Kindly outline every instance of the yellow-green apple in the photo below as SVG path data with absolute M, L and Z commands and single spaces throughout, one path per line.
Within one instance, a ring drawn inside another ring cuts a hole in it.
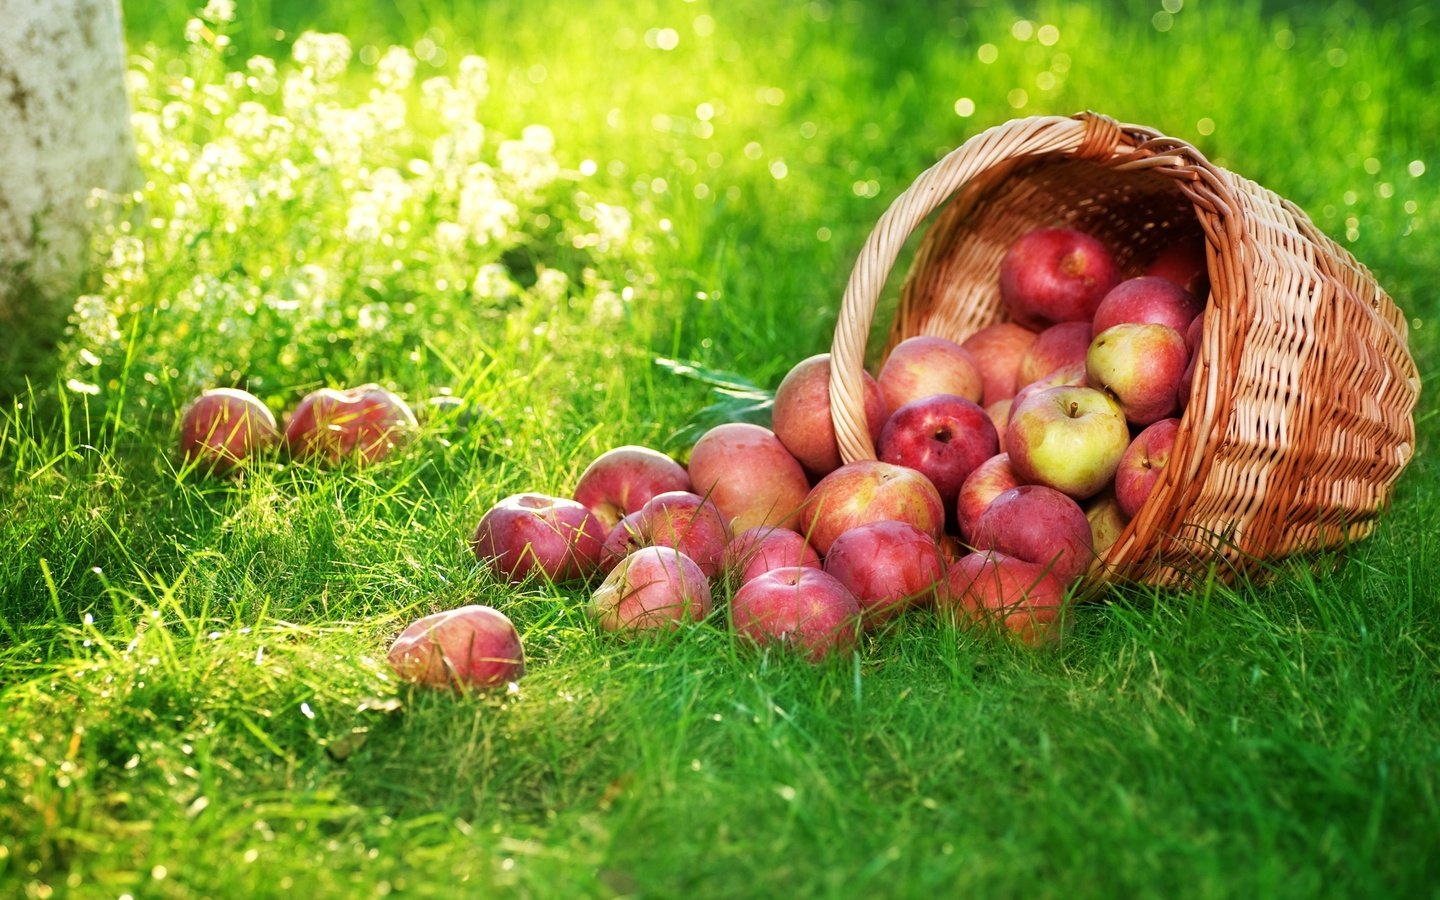
M 1204 237 L 1197 236 L 1170 244 L 1159 252 L 1147 267 L 1145 274 L 1165 278 L 1175 283 L 1203 302 L 1209 295 L 1209 278 Z
M 812 479 L 819 479 L 838 468 L 842 462 L 834 429 L 829 395 L 830 353 L 814 355 L 796 364 L 782 380 L 776 391 L 772 411 L 772 427 L 777 437 L 801 464 Z M 884 401 L 878 384 L 870 374 L 862 372 L 864 414 L 873 441 L 877 441 L 886 418 Z
M 1063 635 L 1066 587 L 1043 566 L 996 552 L 974 552 L 951 565 L 947 573 L 948 589 L 944 603 L 961 625 L 989 626 L 1001 629 L 1029 646 L 1043 646 L 1058 642 Z
M 895 411 L 884 426 L 878 446 L 878 456 L 882 461 L 914 469 L 925 475 L 936 489 L 946 510 L 953 509 L 962 482 L 979 464 L 998 452 L 999 437 L 993 423 L 982 407 L 967 398 L 952 394 L 936 394 L 906 403 Z
M 1087 386 L 1087 375 L 1084 360 L 1063 366 L 1050 372 L 1046 376 L 1022 386 L 1012 399 L 1011 407 L 1012 411 L 1024 402 L 1030 395 L 1049 388 L 1064 386 Z
M 1177 410 L 1179 387 L 1190 357 L 1183 334 L 1166 325 L 1133 323 L 1123 323 L 1107 329 L 1095 337 L 1086 356 L 1087 382 L 1114 397 L 1131 424 L 1144 426 L 1174 414 Z
M 709 581 L 696 562 L 675 548 L 666 546 L 650 546 L 638 549 L 621 560 L 592 595 L 589 608 L 590 616 L 603 629 L 609 631 L 639 631 L 677 628 L 682 622 L 704 620 L 710 613 L 712 601 Z
M 997 496 L 975 522 L 973 545 L 977 550 L 993 550 L 1047 567 L 1063 585 L 1068 585 L 1088 570 L 1094 558 L 1092 530 L 1084 512 L 1076 501 L 1064 493 L 1042 485 L 1026 484 L 1006 491 Z
M 1084 364 L 1087 351 L 1092 339 L 1090 321 L 1063 321 L 1041 331 L 1022 359 L 1017 374 L 1017 384 L 1021 387 L 1046 377 L 1057 370 Z
M 742 584 L 772 569 L 798 566 L 820 568 L 821 562 L 818 554 L 802 534 L 790 529 L 772 526 L 758 526 L 746 530 L 736 535 L 727 546 L 723 558 L 723 567 L 735 584 Z
M 472 538 L 472 551 L 481 563 L 513 583 L 520 583 L 537 573 L 556 583 L 590 577 L 599 566 L 606 533 L 598 520 L 588 508 L 573 500 L 536 493 L 521 493 L 501 499 L 483 515 Z
M 983 386 L 982 404 L 988 407 L 998 401 L 1012 396 L 1021 385 L 1018 380 L 1018 371 L 1021 360 L 1030 346 L 1037 339 L 1037 333 L 1013 322 L 998 322 L 980 329 L 960 343 L 971 355 L 981 374 Z
M 418 427 L 414 414 L 404 400 L 375 383 L 344 390 L 321 388 L 306 395 L 296 407 L 285 429 L 284 440 L 291 455 L 297 459 L 320 457 L 332 464 L 348 461 L 363 465 L 383 459 L 408 441 Z
M 875 521 L 892 520 L 908 522 L 930 535 L 939 536 L 945 523 L 945 510 L 935 487 L 919 471 L 877 460 L 858 460 L 837 469 L 826 476 L 812 489 L 804 507 L 801 532 L 823 557 L 828 552 L 832 544 L 842 533 L 860 525 Z
M 1180 423 L 1179 418 L 1166 418 L 1149 425 L 1138 434 L 1123 455 L 1115 477 L 1115 494 L 1121 509 L 1127 517 L 1135 516 L 1151 493 L 1169 461 L 1177 439 Z
M 280 434 L 274 416 L 262 401 L 247 391 L 231 388 L 214 388 L 205 391 L 184 410 L 181 420 L 179 445 L 185 465 L 216 475 L 228 474 L 279 442 Z
M 1116 543 L 1129 521 L 1121 508 L 1113 490 L 1108 490 L 1088 500 L 1084 505 L 1085 514 L 1091 528 L 1093 549 L 1097 559 L 1102 559 Z
M 422 617 L 409 625 L 393 643 L 388 653 L 388 661 L 402 681 L 436 687 L 494 687 L 518 680 L 525 672 L 524 654 L 520 637 L 510 618 L 492 607 L 472 604 Z
M 761 646 L 776 646 L 797 652 L 816 664 L 831 655 L 851 652 L 856 644 L 860 627 L 860 610 L 856 599 L 844 585 L 820 569 L 807 567 L 783 567 L 763 573 L 742 585 L 736 592 L 731 603 L 732 626 L 737 637 Z
M 908 338 L 897 344 L 890 352 L 879 372 L 877 380 L 885 402 L 887 414 L 891 415 L 902 405 L 921 398 L 938 394 L 954 394 L 978 403 L 983 394 L 982 376 L 971 354 L 957 343 L 942 337 L 921 335 Z
M 843 533 L 834 541 L 825 557 L 823 570 L 846 586 L 859 603 L 864 627 L 873 627 L 912 607 L 930 604 L 945 584 L 945 565 L 935 537 L 906 522 L 894 521 L 877 521 L 858 526 Z
M 1009 454 L 1001 452 L 982 462 L 963 482 L 957 497 L 955 509 L 957 530 L 966 541 L 973 544 L 974 526 L 979 517 L 997 496 L 1023 483 L 1011 467 Z
M 1013 320 L 1024 326 L 1037 330 L 1054 323 L 1072 321 L 1090 322 L 1100 301 L 1121 279 L 1120 270 L 1109 248 L 1094 237 L 1073 228 L 1040 228 L 1022 236 L 1013 243 L 1001 261 L 999 283 L 1001 299 Z
M 1130 441 L 1130 433 L 1123 412 L 1118 403 L 1102 391 L 1082 386 L 1061 386 L 1038 391 L 1012 408 L 1004 442 L 1014 472 L 1023 482 L 1047 485 L 1078 499 L 1092 496 L 1111 483 L 1121 457 Z
M 624 515 L 637 511 L 656 494 L 672 491 L 689 491 L 693 488 L 686 468 L 660 451 L 637 445 L 626 445 L 607 450 L 594 459 L 580 475 L 572 496 L 594 512 L 605 529 L 612 529 Z
M 793 529 L 798 525 L 800 509 L 810 488 L 808 479 L 801 465 L 767 427 L 748 423 L 725 423 L 710 429 L 695 443 L 689 458 L 688 469 L 693 491 L 709 498 L 720 511 L 733 531 L 740 532 L 760 525 L 776 525 Z
M 1123 281 L 1108 293 L 1101 302 L 1092 321 L 1092 337 L 1113 326 L 1124 323 L 1149 323 L 1168 325 L 1183 334 L 1195 317 L 1203 311 L 1204 305 L 1200 300 L 1171 280 L 1156 276 L 1140 276 Z
M 648 546 L 665 546 L 679 550 L 696 563 L 707 577 L 714 577 L 721 573 L 724 550 L 731 536 L 723 515 L 713 502 L 694 493 L 683 491 L 672 491 L 655 495 L 635 513 L 626 516 L 606 536 L 602 553 L 602 566 L 607 568 L 637 549 Z

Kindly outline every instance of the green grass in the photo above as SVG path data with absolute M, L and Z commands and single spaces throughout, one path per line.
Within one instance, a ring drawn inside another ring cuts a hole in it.
M 1193 141 L 1212 158 L 1292 199 L 1364 261 L 1412 318 L 1412 349 L 1427 384 L 1440 358 L 1433 286 L 1440 276 L 1435 14 L 1418 2 L 1373 14 L 1348 6 L 1189 2 L 1167 23 L 1158 4 L 598 3 L 243 4 L 228 56 L 188 46 L 182 9 L 131 3 L 126 27 L 142 78 L 135 107 L 159 116 L 143 213 L 115 207 L 97 235 L 97 267 L 55 357 L 0 369 L 8 389 L 0 424 L 0 896 L 714 896 L 1437 896 L 1440 866 L 1440 638 L 1434 400 L 1421 398 L 1418 450 L 1374 536 L 1322 560 L 1279 564 L 1272 582 L 1174 594 L 1127 587 L 1077 611 L 1074 633 L 1057 651 L 1034 654 L 919 613 L 866 640 L 858 654 L 818 667 L 736 646 L 719 616 L 666 639 L 626 643 L 596 632 L 586 619 L 584 587 L 503 586 L 474 564 L 465 543 L 482 511 L 519 489 L 566 493 L 591 457 L 622 442 L 664 445 L 713 396 L 655 364 L 656 356 L 695 360 L 770 388 L 799 357 L 826 349 L 849 267 L 872 224 L 915 174 L 979 129 L 1017 115 L 1095 109 Z M 405 166 L 452 129 L 416 84 L 393 92 L 410 110 L 406 128 L 368 137 L 353 158 L 319 151 L 335 136 L 296 111 L 288 145 L 239 140 L 242 160 L 207 183 L 189 169 L 250 89 L 231 85 L 205 98 L 178 76 L 214 84 L 258 53 L 290 72 L 288 44 L 305 28 L 348 33 L 359 57 L 331 89 L 331 109 L 356 110 L 378 89 L 364 46 L 440 46 L 415 79 L 454 72 L 466 52 L 489 61 L 482 160 L 533 123 L 550 127 L 561 179 L 529 193 L 504 185 L 518 215 L 492 242 L 454 247 L 438 223 L 459 218 L 455 185 Z M 381 380 L 417 403 L 446 390 L 488 412 L 468 429 L 433 420 L 410 451 L 363 472 L 274 462 L 233 483 L 179 477 L 172 447 L 177 412 L 200 386 L 247 384 L 280 412 L 316 384 Z M 413 617 L 467 601 L 499 606 L 521 627 L 530 667 L 515 693 L 456 697 L 397 686 L 383 660 L 389 641 Z M 383 165 L 416 185 L 383 235 L 347 236 L 349 195 Z M 629 210 L 630 234 L 605 246 L 581 246 L 598 203 Z M 297 196 L 245 205 L 245 192 L 285 172 Z M 492 262 L 514 283 L 503 291 L 472 280 Z M 675 28 L 674 50 L 646 47 L 647 31 Z

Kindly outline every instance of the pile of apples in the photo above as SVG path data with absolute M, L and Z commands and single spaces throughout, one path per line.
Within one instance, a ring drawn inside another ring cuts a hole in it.
M 1074 228 L 1044 228 L 1018 238 L 1002 261 L 998 286 L 1009 320 L 983 328 L 959 343 L 936 337 L 912 337 L 896 345 L 875 377 L 865 373 L 864 411 L 879 458 L 842 464 L 831 417 L 828 353 L 795 364 L 776 389 L 771 429 L 743 422 L 718 425 L 695 442 L 685 466 L 655 449 L 624 445 L 601 454 L 581 473 L 569 498 L 526 492 L 500 500 L 479 521 L 471 545 L 480 563 L 509 582 L 598 580 L 587 609 L 598 628 L 620 632 L 663 630 L 706 619 L 727 600 L 729 625 L 742 640 L 792 649 L 813 661 L 852 649 L 862 634 L 917 606 L 933 605 L 965 625 L 992 626 L 1032 646 L 1059 640 L 1071 591 L 1139 510 L 1168 460 L 1190 389 L 1209 284 L 1201 241 L 1175 244 L 1155 258 L 1143 275 L 1125 279 L 1107 246 Z M 396 644 L 391 661 L 412 680 L 440 684 L 466 680 L 472 658 L 510 660 L 503 678 L 523 672 L 523 655 L 509 620 L 487 607 L 468 607 L 413 624 Z M 471 631 L 452 627 L 456 616 L 476 621 Z M 436 622 L 449 623 L 455 637 L 443 638 Z

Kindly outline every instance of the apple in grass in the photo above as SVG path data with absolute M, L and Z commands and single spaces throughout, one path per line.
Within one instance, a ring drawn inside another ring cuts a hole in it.
M 1160 251 L 1147 267 L 1145 275 L 1165 278 L 1180 286 L 1202 302 L 1208 297 L 1210 286 L 1205 241 L 1203 237 L 1197 236 L 1172 243 Z
M 1017 374 L 1017 383 L 1020 388 L 1044 378 L 1057 371 L 1084 365 L 1086 354 L 1092 339 L 1090 321 L 1071 321 L 1056 324 L 1041 331 L 1021 361 Z
M 777 438 L 801 464 L 812 479 L 820 479 L 841 466 L 842 462 L 833 423 L 829 390 L 831 363 L 830 353 L 813 355 L 796 364 L 782 380 L 775 393 L 772 410 L 772 427 Z M 870 374 L 862 372 L 864 412 L 872 440 L 877 442 L 886 417 L 884 400 L 878 384 Z
M 1126 517 L 1135 517 L 1153 490 L 1169 461 L 1177 440 L 1180 423 L 1179 418 L 1167 418 L 1149 425 L 1137 435 L 1123 455 L 1115 477 L 1115 494 L 1120 508 Z
M 1041 485 L 1025 484 L 1008 490 L 997 496 L 975 522 L 972 544 L 977 550 L 993 550 L 1047 567 L 1063 585 L 1068 585 L 1086 572 L 1094 559 L 1092 530 L 1084 512 L 1074 499 L 1056 490 Z
M 641 548 L 623 558 L 609 573 L 591 597 L 589 611 L 593 620 L 604 630 L 633 632 L 651 630 L 675 629 L 685 621 L 699 622 L 711 612 L 712 600 L 709 581 L 697 563 L 675 548 L 666 546 L 650 546 Z
M 695 444 L 690 455 L 688 469 L 693 492 L 709 498 L 720 511 L 732 530 L 737 532 L 764 525 L 776 525 L 793 529 L 798 525 L 800 509 L 811 486 L 801 465 L 770 430 L 760 425 L 744 423 L 725 423 L 710 429 Z
M 572 496 L 595 513 L 604 528 L 611 529 L 626 515 L 637 511 L 655 495 L 671 491 L 690 491 L 692 487 L 690 476 L 685 467 L 660 451 L 637 445 L 625 445 L 605 451 L 593 460 L 580 475 Z
M 1036 332 L 1013 322 L 999 322 L 978 330 L 963 341 L 960 346 L 970 353 L 980 372 L 983 387 L 981 403 L 988 407 L 1001 400 L 1011 397 L 1023 383 L 1018 380 L 1020 361 L 1038 336 Z
M 743 584 L 768 571 L 779 568 L 800 567 L 821 568 L 821 562 L 818 554 L 801 533 L 783 527 L 757 526 L 737 534 L 726 547 L 723 557 L 723 569 L 731 575 L 734 583 Z
M 185 464 L 216 475 L 227 475 L 279 442 L 280 434 L 275 418 L 263 402 L 247 391 L 231 388 L 214 388 L 205 391 L 182 412 L 179 445 Z
M 973 545 L 975 523 L 995 498 L 1006 491 L 1019 486 L 1023 483 L 1011 467 L 1009 454 L 1002 452 L 982 462 L 963 482 L 957 497 L 955 508 L 955 520 L 960 536 Z
M 998 452 L 999 438 L 993 422 L 984 409 L 972 401 L 958 395 L 938 394 L 906 403 L 896 410 L 885 425 L 877 448 L 880 460 L 919 471 L 935 486 L 945 510 L 953 509 L 962 482 L 978 465 Z
M 1183 334 L 1169 326 L 1143 323 L 1122 323 L 1105 330 L 1095 337 L 1087 354 L 1086 369 L 1088 382 L 1115 398 L 1130 423 L 1143 426 L 1173 415 L 1178 407 L 1178 391 L 1190 356 Z
M 1123 281 L 1107 294 L 1098 307 L 1092 322 L 1093 337 L 1113 326 L 1124 323 L 1147 323 L 1167 325 L 1183 334 L 1195 318 L 1203 312 L 1203 302 L 1171 280 L 1155 276 L 1141 276 Z
M 1030 395 L 1012 409 L 1004 443 L 1014 473 L 1024 482 L 1050 486 L 1078 500 L 1097 494 L 1111 482 L 1121 457 L 1130 442 L 1130 432 L 1123 411 L 1117 402 L 1104 392 L 1085 386 L 1061 386 L 1042 390 Z
M 737 637 L 761 646 L 777 646 L 800 653 L 816 664 L 833 655 L 851 652 L 856 643 L 860 632 L 861 612 L 856 597 L 839 581 L 819 568 L 801 567 L 782 567 L 761 574 L 740 586 L 731 602 L 732 627 Z
M 291 455 L 297 459 L 320 458 L 332 464 L 350 461 L 363 465 L 385 458 L 409 439 L 419 427 L 416 418 L 403 399 L 374 383 L 344 390 L 325 388 L 314 391 L 304 397 L 294 410 L 285 429 L 284 440 Z
M 1055 323 L 1077 321 L 1090 322 L 1100 301 L 1121 279 L 1120 270 L 1109 248 L 1096 238 L 1072 228 L 1059 227 L 1038 229 L 1016 239 L 1002 259 L 999 274 L 999 289 L 1002 302 L 1013 320 L 1023 326 L 1038 330 Z
M 859 603 L 864 627 L 871 627 L 883 623 L 908 608 L 929 603 L 945 579 L 945 565 L 935 537 L 906 522 L 894 521 L 877 521 L 858 526 L 843 533 L 834 541 L 825 557 L 824 570 L 847 587 Z
M 865 523 L 887 520 L 907 522 L 935 537 L 942 532 L 945 520 L 945 508 L 935 487 L 919 471 L 877 460 L 858 460 L 839 468 L 823 478 L 811 491 L 803 511 L 801 531 L 822 556 L 828 553 L 835 540 L 846 531 Z
M 720 510 L 709 500 L 691 492 L 674 491 L 656 494 L 640 510 L 625 517 L 605 536 L 601 567 L 608 568 L 637 549 L 648 546 L 664 546 L 677 549 L 697 564 L 707 577 L 714 577 L 721 573 L 724 551 L 730 539 L 730 531 Z
M 467 605 L 455 609 L 425 616 L 410 624 L 392 644 L 386 659 L 402 681 L 435 687 L 494 687 L 518 680 L 526 671 L 521 638 L 509 618 L 491 606 Z
M 931 395 L 944 394 L 958 395 L 975 402 L 981 401 L 983 393 L 983 381 L 979 368 L 970 353 L 955 342 L 937 336 L 914 336 L 901 341 L 890 352 L 879 372 L 877 379 L 889 416 L 905 404 Z
M 534 493 L 520 493 L 502 499 L 484 513 L 470 542 L 476 558 L 485 566 L 512 583 L 520 583 L 537 574 L 557 583 L 589 577 L 599 568 L 606 533 L 592 511 L 576 501 Z
M 962 558 L 950 566 L 947 573 L 947 589 L 941 603 L 962 624 L 972 626 L 989 625 L 1003 630 L 1026 645 L 1038 647 L 1057 643 L 1063 635 L 1066 586 L 1043 566 L 998 552 L 981 552 L 977 551 Z

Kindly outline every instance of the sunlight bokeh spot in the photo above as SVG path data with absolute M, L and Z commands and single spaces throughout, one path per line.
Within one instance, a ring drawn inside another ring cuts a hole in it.
M 1026 106 L 1029 100 L 1028 92 L 1021 88 L 1014 88 L 1007 93 L 1007 102 L 1013 109 L 1020 109 Z
M 1417 159 L 1411 161 L 1407 167 L 1408 173 L 1413 177 L 1418 177 L 1424 174 L 1426 167 L 1424 161 Z
M 1020 19 L 1013 22 L 1010 29 L 1012 37 L 1020 41 L 1029 41 L 1034 35 L 1035 28 L 1032 21 L 1025 19 Z
M 1203 136 L 1208 136 L 1214 133 L 1215 129 L 1215 124 L 1214 120 L 1208 117 L 1203 117 L 1196 122 L 1196 129 L 1199 134 Z
M 973 115 L 976 109 L 974 101 L 968 97 L 961 97 L 954 102 L 954 110 L 957 115 L 961 117 L 969 117 Z
M 980 46 L 977 50 L 977 57 L 980 62 L 986 64 L 993 64 L 998 58 L 998 49 L 994 44 L 986 43 Z
M 1053 46 L 1059 42 L 1060 34 L 1059 28 L 1052 24 L 1046 24 L 1039 27 L 1036 33 L 1037 39 L 1042 46 Z

